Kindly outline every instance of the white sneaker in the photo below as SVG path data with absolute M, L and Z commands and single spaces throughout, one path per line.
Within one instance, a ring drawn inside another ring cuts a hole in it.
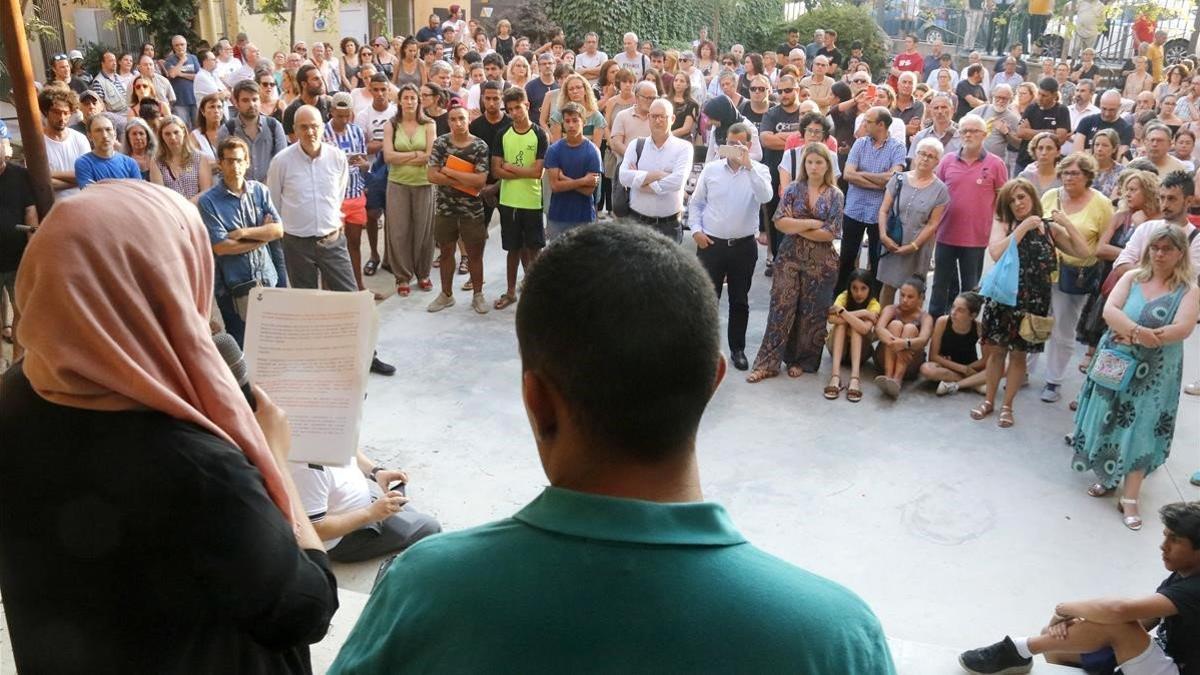
M 454 297 L 439 292 L 435 298 L 427 307 L 427 312 L 437 312 L 454 305 L 455 301 Z
M 489 308 L 485 297 L 482 292 L 473 293 L 472 302 L 471 301 L 472 307 L 477 314 L 485 314 L 489 312 Z
M 1185 393 L 1191 395 L 1196 396 L 1200 396 L 1200 380 L 1196 381 L 1186 385 L 1184 389 Z
M 959 384 L 956 382 L 941 381 L 938 385 L 936 393 L 939 396 L 943 396 L 957 393 L 959 389 Z

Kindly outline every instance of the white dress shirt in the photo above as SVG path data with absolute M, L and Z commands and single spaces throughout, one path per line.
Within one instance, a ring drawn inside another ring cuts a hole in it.
M 1121 252 L 1113 263 L 1114 268 L 1127 264 L 1137 267 L 1148 244 L 1148 240 L 1155 230 L 1166 222 L 1163 218 L 1144 222 L 1135 229 Z M 1189 241 L 1189 256 L 1193 264 L 1194 269 L 1200 268 L 1200 234 Z M 1189 236 L 1194 227 L 1189 223 L 1181 227 Z
M 693 162 L 693 144 L 669 134 L 662 146 L 657 146 L 650 137 L 646 138 L 640 161 L 637 158 L 637 141 L 630 138 L 619 172 L 620 183 L 630 189 L 630 208 L 637 213 L 646 216 L 660 218 L 679 214 L 683 210 L 684 187 Z M 642 189 L 649 171 L 663 171 L 669 174 L 650 184 L 647 189 Z
M 193 83 L 194 94 L 198 104 L 205 96 L 222 91 L 228 92 L 228 88 L 214 73 L 201 68 L 196 74 Z
M 315 159 L 308 156 L 300 144 L 296 143 L 279 152 L 271 162 L 266 181 L 273 200 L 279 211 L 285 233 L 299 237 L 322 237 L 330 234 L 343 226 L 342 202 L 349 176 L 347 157 L 338 147 L 322 142 L 319 155 Z
M 698 178 L 695 189 L 688 203 L 688 227 L 719 239 L 736 239 L 757 234 L 759 222 L 759 212 L 761 205 L 771 200 L 772 192 L 770 173 L 765 165 L 751 159 L 751 167 L 740 167 L 735 171 L 731 170 L 728 160 L 722 159 L 705 165 Z
M 223 82 L 228 83 L 228 77 L 243 67 L 242 60 L 231 57 L 227 60 L 223 61 L 218 57 L 213 73 L 213 75 Z

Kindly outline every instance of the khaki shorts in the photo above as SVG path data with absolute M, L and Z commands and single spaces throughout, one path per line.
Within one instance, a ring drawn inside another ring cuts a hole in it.
M 461 238 L 465 244 L 481 244 L 487 241 L 488 235 L 487 226 L 482 217 L 477 218 L 469 217 L 434 215 L 434 235 L 435 241 L 439 246 L 453 244 Z

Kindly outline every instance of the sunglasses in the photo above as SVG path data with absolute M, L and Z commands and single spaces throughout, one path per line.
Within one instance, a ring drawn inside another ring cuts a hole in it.
M 261 81 L 263 82 L 259 82 L 259 86 L 262 87 L 272 87 L 275 85 L 274 81 Z
M 57 54 L 52 57 L 53 62 L 64 61 L 69 59 L 68 55 L 64 54 Z
M 867 84 L 869 80 L 865 79 L 854 79 L 853 78 L 852 83 L 859 84 Z
M 784 87 L 777 90 L 781 93 L 791 93 L 795 91 L 795 88 L 789 87 Z
M 766 87 L 757 86 L 759 87 L 751 87 L 750 86 L 749 91 L 754 92 L 763 92 L 768 91 Z

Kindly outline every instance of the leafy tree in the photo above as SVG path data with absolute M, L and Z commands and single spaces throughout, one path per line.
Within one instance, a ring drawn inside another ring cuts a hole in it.
M 850 44 L 856 41 L 862 41 L 864 59 L 869 65 L 873 74 L 881 73 L 887 61 L 889 50 L 886 36 L 879 27 L 868 8 L 840 2 L 826 2 L 817 8 L 800 16 L 796 21 L 781 25 L 776 35 L 781 43 L 787 28 L 797 28 L 803 38 L 812 35 L 815 29 L 836 29 L 839 49 L 848 54 Z
M 189 45 L 197 42 L 200 37 L 194 32 L 193 27 L 198 8 L 198 0 L 107 0 L 107 4 L 115 19 L 131 24 L 145 27 L 161 53 L 168 51 L 170 37 L 181 34 L 188 39 Z

